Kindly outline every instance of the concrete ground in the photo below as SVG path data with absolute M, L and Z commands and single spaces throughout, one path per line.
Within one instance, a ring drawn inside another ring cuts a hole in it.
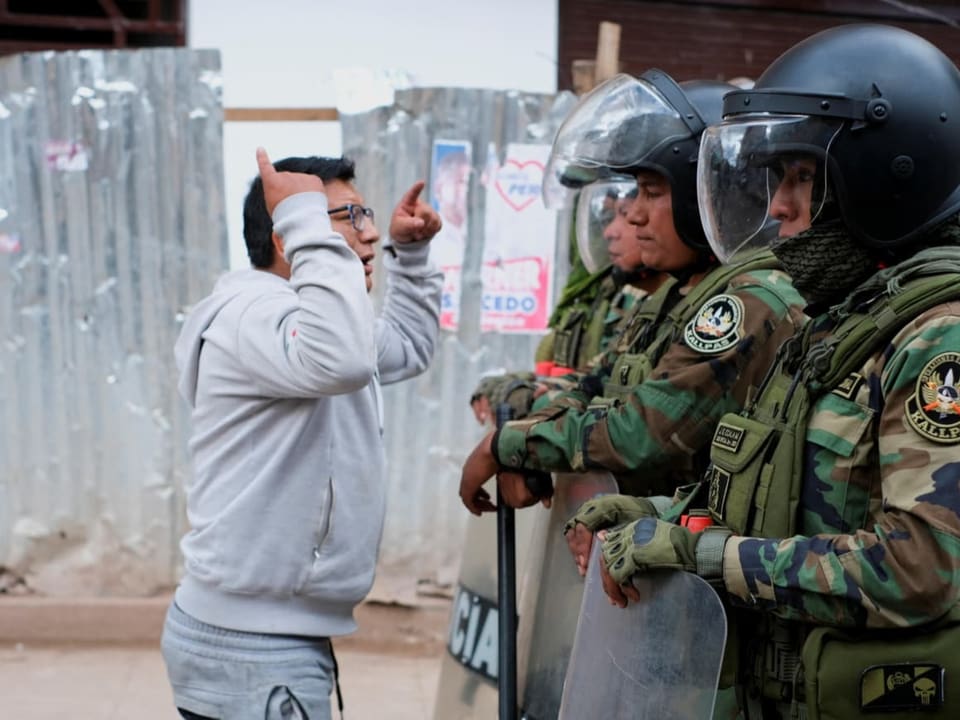
M 3 707 L 2 717 L 20 720 L 125 720 L 174 720 L 180 717 L 173 705 L 159 648 L 111 645 L 95 646 L 27 646 L 0 647 L 0 696 Z M 351 650 L 337 652 L 341 670 L 345 717 L 355 720 L 389 717 L 393 720 L 423 720 L 431 716 L 440 666 L 440 657 L 415 657 Z M 339 718 L 334 706 L 333 718 Z
M 159 629 L 168 598 L 124 601 L 74 601 L 0 597 L 0 717 L 21 720 L 127 720 L 174 720 L 179 717 L 174 709 L 159 648 Z M 346 718 L 353 720 L 388 717 L 394 720 L 424 720 L 431 717 L 442 658 L 448 603 L 439 601 L 427 607 L 417 609 L 369 604 L 359 607 L 357 615 L 361 631 L 335 645 L 341 676 Z

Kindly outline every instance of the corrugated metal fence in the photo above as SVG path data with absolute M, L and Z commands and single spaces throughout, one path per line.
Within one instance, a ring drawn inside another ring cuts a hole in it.
M 487 188 L 485 173 L 494 159 L 502 163 L 508 143 L 550 144 L 561 121 L 574 102 L 573 95 L 550 96 L 481 89 L 422 88 L 398 92 L 393 105 L 357 115 L 341 115 L 344 154 L 357 161 L 358 184 L 370 205 L 387 212 L 415 179 L 430 180 L 432 143 L 438 139 L 468 142 L 473 150 L 459 325 L 455 332 L 443 331 L 431 369 L 415 380 L 385 388 L 386 430 L 390 491 L 376 596 L 408 599 L 417 580 L 423 589 L 455 580 L 467 515 L 458 497 L 460 468 L 467 455 L 486 430 L 478 426 L 468 405 L 469 396 L 483 373 L 496 368 L 530 369 L 539 335 L 505 335 L 481 332 L 481 268 Z M 556 286 L 561 286 L 566 273 L 566 229 L 560 224 Z
M 208 292 L 215 277 L 227 264 L 223 193 L 221 81 L 219 55 L 215 51 L 164 50 L 34 53 L 0 60 L 0 565 L 7 569 L 5 583 L 28 574 L 32 589 L 53 594 L 144 594 L 175 581 L 179 561 L 176 542 L 184 528 L 179 479 L 187 471 L 185 409 L 175 393 L 172 350 L 182 309 Z
M 223 201 L 221 76 L 215 51 L 163 50 L 27 54 L 0 61 L 0 593 L 24 578 L 32 591 L 51 594 L 142 595 L 176 583 L 180 566 L 177 542 L 184 531 L 183 478 L 189 472 L 187 410 L 177 394 L 172 350 L 185 308 L 208 292 L 228 261 Z M 482 432 L 468 406 L 468 396 L 483 372 L 499 367 L 529 369 L 538 336 L 480 333 L 480 312 L 485 203 L 484 170 L 514 142 L 548 145 L 573 99 L 490 90 L 422 89 L 399 92 L 393 106 L 342 118 L 345 153 L 358 161 L 358 186 L 383 218 L 413 180 L 427 177 L 435 138 L 465 140 L 474 148 L 459 330 L 444 333 L 431 370 L 416 380 L 385 389 L 390 495 L 377 596 L 412 601 L 419 586 L 453 581 L 467 515 L 457 496 L 460 465 Z M 566 271 L 566 241 L 558 243 L 558 286 Z

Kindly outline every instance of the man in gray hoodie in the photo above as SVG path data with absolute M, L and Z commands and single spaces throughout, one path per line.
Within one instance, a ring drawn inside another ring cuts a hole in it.
M 188 316 L 174 350 L 181 375 L 178 389 L 192 407 L 192 475 L 186 486 L 190 530 L 181 542 L 186 571 L 167 616 L 161 644 L 175 701 L 183 717 L 227 719 L 330 718 L 330 693 L 336 682 L 336 667 L 329 638 L 354 631 L 353 609 L 371 588 L 383 524 L 386 489 L 380 385 L 413 377 L 427 368 L 436 342 L 442 276 L 428 264 L 428 242 L 440 228 L 439 216 L 418 198 L 423 182 L 413 184 L 390 218 L 390 241 L 383 247 L 388 286 L 382 314 L 376 318 L 367 293 L 372 285 L 374 245 L 379 238 L 373 215 L 353 183 L 353 164 L 341 158 L 289 158 L 272 166 L 262 148 L 257 154 L 260 170 L 244 205 L 244 233 L 253 268 L 227 273 Z

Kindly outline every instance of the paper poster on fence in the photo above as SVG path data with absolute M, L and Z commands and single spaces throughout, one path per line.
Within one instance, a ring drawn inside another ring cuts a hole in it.
M 556 232 L 556 212 L 545 208 L 541 195 L 544 168 L 550 149 L 550 145 L 509 144 L 504 161 L 487 184 L 484 251 L 483 252 L 481 330 L 509 333 L 545 333 L 551 308 Z
M 468 141 L 460 141 L 436 139 L 433 144 L 430 177 L 430 202 L 441 216 L 442 228 L 430 243 L 430 258 L 444 274 L 441 308 L 440 327 L 449 330 L 455 330 L 459 323 L 462 268 L 467 238 L 469 200 L 468 196 L 471 165 L 472 144 Z

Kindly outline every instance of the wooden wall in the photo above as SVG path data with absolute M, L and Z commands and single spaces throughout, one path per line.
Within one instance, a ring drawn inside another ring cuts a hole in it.
M 784 51 L 805 37 L 832 26 L 854 22 L 879 22 L 900 26 L 927 38 L 956 62 L 960 63 L 960 2 L 886 2 L 880 0 L 594 0 L 559 0 L 559 44 L 558 85 L 559 89 L 571 89 L 571 64 L 574 59 L 592 59 L 596 56 L 598 24 L 605 20 L 621 24 L 620 56 L 624 72 L 638 74 L 652 67 L 659 67 L 678 79 L 729 79 L 740 76 L 755 78 Z M 921 13 L 934 13 L 953 24 L 948 24 Z

